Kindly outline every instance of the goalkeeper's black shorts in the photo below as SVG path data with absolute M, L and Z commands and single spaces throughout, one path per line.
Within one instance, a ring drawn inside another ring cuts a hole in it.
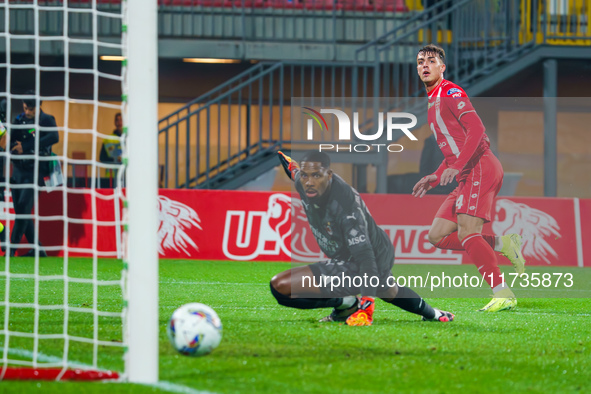
M 396 285 L 391 271 L 394 261 L 394 255 L 392 252 L 391 259 L 380 259 L 378 262 L 378 276 L 372 280 L 370 275 L 364 272 L 363 265 L 351 260 L 346 261 L 337 259 L 332 259 L 311 264 L 309 266 L 314 276 L 314 285 L 322 284 L 319 287 L 323 298 L 330 298 L 357 295 L 361 293 L 363 288 L 368 285 L 376 288 L 378 297 L 391 287 Z

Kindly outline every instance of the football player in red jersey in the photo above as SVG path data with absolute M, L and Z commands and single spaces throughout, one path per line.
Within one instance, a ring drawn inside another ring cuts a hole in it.
M 523 273 L 525 261 L 521 253 L 521 236 L 514 234 L 497 237 L 482 233 L 483 225 L 491 220 L 491 212 L 494 200 L 501 187 L 503 178 L 503 170 L 499 161 L 490 149 L 490 142 L 482 123 L 463 88 L 443 78 L 446 69 L 445 52 L 441 47 L 431 44 L 420 49 L 417 56 L 417 71 L 428 92 L 428 123 L 445 158 L 439 167 L 434 173 L 423 178 L 414 186 L 412 194 L 416 197 L 423 197 L 427 191 L 438 185 L 447 185 L 455 178 L 459 185 L 447 198 L 437 212 L 429 233 L 429 240 L 435 246 L 442 249 L 465 250 L 493 290 L 494 295 L 491 301 L 479 311 L 493 312 L 514 309 L 517 304 L 516 296 L 502 278 L 494 251 L 499 251 L 510 260 L 519 274 Z

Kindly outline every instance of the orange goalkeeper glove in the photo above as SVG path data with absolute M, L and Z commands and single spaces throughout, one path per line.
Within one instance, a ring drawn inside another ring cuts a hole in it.
M 278 152 L 279 159 L 286 173 L 292 180 L 295 178 L 295 174 L 298 169 L 299 171 L 299 167 L 298 163 L 293 160 L 282 152 L 278 150 L 277 154 Z

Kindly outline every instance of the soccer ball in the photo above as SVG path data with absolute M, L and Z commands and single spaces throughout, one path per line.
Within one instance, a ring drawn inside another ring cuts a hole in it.
M 208 306 L 200 303 L 190 303 L 182 306 L 174 311 L 167 327 L 167 333 L 173 347 L 181 354 L 194 357 L 208 354 L 214 350 L 220 343 L 222 336 L 222 325 L 218 316 L 214 310 Z

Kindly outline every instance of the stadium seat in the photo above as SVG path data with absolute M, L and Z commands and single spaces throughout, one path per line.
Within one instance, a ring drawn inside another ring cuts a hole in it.
M 363 11 L 372 12 L 370 11 L 387 12 L 408 12 L 409 10 L 404 0 L 342 0 L 343 8 L 346 10 Z
M 195 6 L 201 5 L 202 2 L 197 0 L 172 0 L 171 3 L 172 7 L 173 6 L 194 7 Z
M 158 5 L 162 7 L 190 7 L 203 6 L 205 7 L 254 8 L 298 9 L 321 10 L 346 9 L 344 10 L 365 11 L 408 12 L 409 10 L 404 0 L 158 0 Z M 108 4 L 120 4 L 122 0 L 97 0 L 101 3 Z M 89 3 L 92 0 L 69 0 L 70 3 L 79 4 Z
M 192 7 L 196 6 L 201 5 L 202 2 L 198 0 L 158 0 L 158 4 L 159 6 L 168 7 L 172 6 L 176 7 L 181 6 L 188 7 Z
M 404 0 L 372 0 L 378 10 L 382 11 L 395 12 L 408 12 L 409 10 Z
M 284 9 L 303 9 L 304 7 L 303 3 L 299 0 L 266 0 L 265 3 L 265 7 L 269 8 Z
M 244 7 L 245 8 L 260 8 L 264 6 L 264 0 L 234 0 L 232 5 L 236 8 Z
M 339 0 L 342 5 L 344 10 L 349 11 L 363 11 L 365 8 L 365 4 L 367 0 Z
M 314 10 L 333 10 L 340 9 L 342 8 L 340 3 L 335 3 L 335 1 L 333 0 L 304 0 L 304 8 Z
M 201 5 L 205 7 L 227 7 L 232 8 L 233 4 L 232 0 L 203 0 L 199 2 L 199 5 Z M 188 6 L 193 6 L 197 4 L 192 4 Z

